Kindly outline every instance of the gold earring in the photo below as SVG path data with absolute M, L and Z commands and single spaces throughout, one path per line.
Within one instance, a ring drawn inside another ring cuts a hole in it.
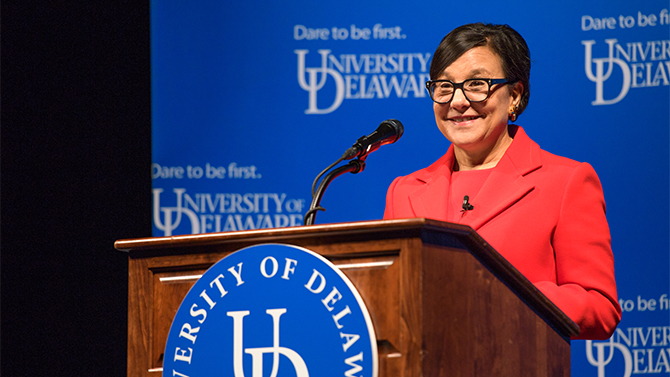
M 517 116 L 516 112 L 518 109 L 518 105 L 515 105 L 514 108 L 511 109 L 511 114 L 510 112 L 509 119 L 512 121 L 510 122 L 515 122 L 517 118 Z

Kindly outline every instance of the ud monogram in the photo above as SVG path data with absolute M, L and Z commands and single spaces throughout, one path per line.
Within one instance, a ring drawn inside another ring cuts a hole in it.
M 200 233 L 200 225 L 198 217 L 196 213 L 182 205 L 183 194 L 187 190 L 183 188 L 175 188 L 173 190 L 177 198 L 177 202 L 176 207 L 160 207 L 160 195 L 164 189 L 156 188 L 152 190 L 153 196 L 153 218 L 155 226 L 160 230 L 164 232 L 164 236 L 171 236 L 180 224 L 182 219 L 182 214 L 186 214 L 190 220 L 191 226 L 191 233 L 194 234 Z M 164 221 L 161 221 L 161 211 L 164 215 Z M 173 214 L 175 214 L 175 218 L 173 218 Z
M 309 250 L 294 246 L 275 244 L 262 244 L 242 249 L 227 256 L 208 269 L 193 286 L 183 300 L 172 322 L 165 349 L 163 367 L 163 376 L 198 376 L 221 375 L 240 377 L 308 377 L 312 376 L 357 377 L 377 377 L 378 371 L 377 343 L 371 320 L 364 303 L 354 286 L 342 272 L 323 257 Z
M 615 349 L 620 351 L 624 360 L 625 369 L 623 377 L 630 377 L 632 370 L 632 357 L 630 352 L 627 347 L 614 341 L 612 336 L 608 342 L 594 342 L 591 340 L 586 340 L 586 354 L 588 362 L 597 368 L 598 372 L 598 377 L 605 377 L 605 368 L 612 360 L 615 353 Z M 594 356 L 593 349 L 595 346 L 596 352 Z M 605 352 L 607 347 L 609 348 L 609 352 Z
M 344 84 L 344 80 L 341 74 L 332 68 L 328 68 L 327 60 L 331 50 L 317 50 L 321 55 L 321 67 L 317 68 L 305 68 L 305 56 L 309 50 L 296 50 L 294 51 L 298 56 L 298 81 L 301 88 L 309 93 L 309 104 L 308 109 L 304 111 L 307 114 L 327 114 L 332 112 L 340 106 L 344 98 L 345 89 Z M 328 74 L 334 78 L 336 85 L 336 93 L 334 101 L 331 106 L 325 109 L 319 109 L 317 106 L 317 93 L 325 85 Z M 307 82 L 305 78 L 305 72 L 309 73 Z M 320 72 L 320 78 L 318 77 Z
M 630 88 L 631 82 L 631 75 L 630 70 L 626 62 L 614 56 L 614 52 L 616 39 L 608 39 L 604 41 L 609 45 L 609 55 L 605 58 L 592 58 L 592 46 L 596 43 L 594 40 L 582 41 L 582 43 L 585 47 L 585 73 L 588 79 L 596 84 L 596 98 L 591 105 L 608 105 L 617 103 L 623 99 L 627 94 Z M 610 78 L 615 64 L 620 67 L 622 74 L 622 86 L 620 92 L 615 98 L 608 100 L 604 99 L 604 82 Z M 595 75 L 592 69 L 592 64 L 596 64 L 596 70 Z M 604 69 L 605 64 L 607 64 L 607 70 Z
M 276 377 L 278 370 L 280 354 L 286 356 L 294 366 L 297 377 L 309 377 L 308 369 L 303 359 L 298 353 L 291 349 L 279 346 L 279 327 L 280 317 L 288 310 L 284 309 L 269 309 L 266 311 L 273 319 L 273 347 L 251 348 L 244 349 L 244 352 L 252 355 L 252 364 L 253 368 L 252 377 L 259 377 L 263 376 L 263 353 L 273 353 L 273 365 L 270 377 Z M 243 364 L 243 318 L 249 314 L 249 311 L 233 311 L 226 314 L 234 319 L 234 324 L 233 338 L 234 348 L 233 352 L 234 364 L 234 377 L 244 377 Z

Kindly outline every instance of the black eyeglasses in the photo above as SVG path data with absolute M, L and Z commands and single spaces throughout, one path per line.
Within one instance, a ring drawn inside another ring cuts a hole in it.
M 432 100 L 437 103 L 442 104 L 448 103 L 452 100 L 456 89 L 460 88 L 468 101 L 472 103 L 481 102 L 485 101 L 490 95 L 492 85 L 501 84 L 509 84 L 513 82 L 506 79 L 492 79 L 475 78 L 468 79 L 460 83 L 455 83 L 449 80 L 431 80 L 426 82 L 426 87 Z

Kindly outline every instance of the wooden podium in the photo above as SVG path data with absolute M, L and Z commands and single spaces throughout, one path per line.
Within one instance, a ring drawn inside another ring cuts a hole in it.
M 579 333 L 578 327 L 511 265 L 469 227 L 425 219 L 402 219 L 218 233 L 116 241 L 115 247 L 129 253 L 128 348 L 128 376 L 159 376 L 162 372 L 163 353 L 171 322 L 183 298 L 201 274 L 225 256 L 244 247 L 264 243 L 283 243 L 305 247 L 322 255 L 339 267 L 357 287 L 370 313 L 378 340 L 380 377 L 465 376 L 570 376 L 570 336 Z

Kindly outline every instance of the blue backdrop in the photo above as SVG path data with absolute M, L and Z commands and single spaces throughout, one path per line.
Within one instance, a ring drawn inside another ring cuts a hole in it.
M 300 225 L 309 203 L 312 180 L 361 136 L 370 133 L 385 119 L 397 118 L 406 126 L 403 139 L 370 155 L 364 173 L 343 175 L 331 184 L 321 204 L 328 210 L 317 215 L 317 224 L 382 218 L 386 189 L 394 178 L 427 166 L 442 155 L 450 145 L 435 125 L 431 102 L 423 88 L 432 54 L 442 37 L 454 27 L 471 22 L 508 23 L 525 37 L 531 51 L 532 64 L 530 104 L 517 123 L 547 151 L 592 164 L 602 180 L 613 241 L 619 297 L 624 311 L 621 324 L 609 342 L 573 342 L 573 376 L 616 376 L 670 373 L 669 267 L 670 41 L 669 1 L 568 1 L 545 4 L 524 0 L 512 4 L 483 0 L 475 9 L 433 0 L 418 4 L 401 1 L 342 1 L 331 3 L 295 0 L 279 3 L 163 0 L 151 2 L 152 55 L 153 211 L 155 236 Z

